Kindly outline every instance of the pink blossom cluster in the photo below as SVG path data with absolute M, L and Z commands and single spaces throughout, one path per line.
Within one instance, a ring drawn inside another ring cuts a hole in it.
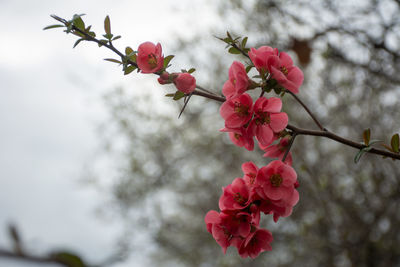
M 298 185 L 297 179 L 297 175 L 293 168 L 279 160 L 275 160 L 260 169 L 252 162 L 243 163 L 242 168 L 244 175 L 242 178 L 237 178 L 229 185 L 225 187 L 219 201 L 220 212 L 212 210 L 208 212 L 205 218 L 207 229 L 222 248 L 225 254 L 229 246 L 236 247 L 239 254 L 243 258 L 247 257 L 256 258 L 260 252 L 272 250 L 270 244 L 273 240 L 272 234 L 267 230 L 259 227 L 260 217 L 260 213 L 268 214 L 272 214 L 275 222 L 281 217 L 285 217 L 290 215 L 294 206 L 299 201 L 299 195 L 296 189 Z
M 194 91 L 196 87 L 196 81 L 194 77 L 190 74 L 186 72 L 180 73 L 169 73 L 164 70 L 164 57 L 162 54 L 162 48 L 160 43 L 154 44 L 150 42 L 145 42 L 140 45 L 138 49 L 137 56 L 137 64 L 142 73 L 153 73 L 162 72 L 158 80 L 159 83 L 162 84 L 174 83 L 178 91 L 188 94 Z
M 303 81 L 303 74 L 299 68 L 295 67 L 289 55 L 274 48 L 264 46 L 257 49 L 251 48 L 248 55 L 263 82 L 257 83 L 248 77 L 245 66 L 236 60 L 229 69 L 229 79 L 224 83 L 222 92 L 226 99 L 220 108 L 220 114 L 225 121 L 225 126 L 221 131 L 228 132 L 233 143 L 250 151 L 254 149 L 254 138 L 258 141 L 258 145 L 265 152 L 264 157 L 279 158 L 259 169 L 253 162 L 247 162 L 242 165 L 244 176 L 236 179 L 229 185 L 223 189 L 223 193 L 219 200 L 220 212 L 212 210 L 208 212 L 205 218 L 207 229 L 213 236 L 225 253 L 229 246 L 236 247 L 240 256 L 256 258 L 261 252 L 271 250 L 272 235 L 268 230 L 260 228 L 260 212 L 273 215 L 273 219 L 276 223 L 279 218 L 289 216 L 299 199 L 297 175 L 292 166 L 292 155 L 288 151 L 290 144 L 291 137 L 284 131 L 288 124 L 288 115 L 282 111 L 282 100 L 277 97 L 265 97 L 263 92 L 254 103 L 252 97 L 246 92 L 259 86 L 266 92 L 270 85 L 278 88 L 284 88 L 294 93 L 298 93 L 298 89 Z M 274 142 L 280 138 L 279 142 Z

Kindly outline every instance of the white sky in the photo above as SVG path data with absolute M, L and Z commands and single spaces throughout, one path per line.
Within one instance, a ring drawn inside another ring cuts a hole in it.
M 79 182 L 84 167 L 99 148 L 95 127 L 107 117 L 101 99 L 103 94 L 118 85 L 126 86 L 140 83 L 146 88 L 158 87 L 154 77 L 144 75 L 124 76 L 116 65 L 101 60 L 113 55 L 105 49 L 99 49 L 95 44 L 81 43 L 77 48 L 71 49 L 76 37 L 64 34 L 60 29 L 42 31 L 43 27 L 55 23 L 48 15 L 55 14 L 68 19 L 75 13 L 86 13 L 85 20 L 98 33 L 102 33 L 104 16 L 110 15 L 112 31 L 124 37 L 114 44 L 122 50 L 128 45 L 134 48 L 144 41 L 162 42 L 164 51 L 168 55 L 168 45 L 173 43 L 173 37 L 179 35 L 190 37 L 196 32 L 204 30 L 205 38 L 211 38 L 214 33 L 205 31 L 215 22 L 212 8 L 207 5 L 207 0 L 184 1 L 164 0 L 130 0 L 110 1 L 100 0 L 76 1 L 56 1 L 0 0 L 0 119 L 0 247 L 10 248 L 5 228 L 9 222 L 17 223 L 26 244 L 33 252 L 40 252 L 50 248 L 72 248 L 92 260 L 100 260 L 109 255 L 120 229 L 119 225 L 101 221 L 95 217 L 94 211 L 104 198 L 94 189 L 82 186 Z M 136 253 L 130 262 L 117 266 L 141 266 L 146 256 Z M 0 259 L 0 266 L 32 266 L 34 265 Z

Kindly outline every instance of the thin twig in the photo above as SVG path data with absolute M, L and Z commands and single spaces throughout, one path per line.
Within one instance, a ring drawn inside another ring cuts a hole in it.
M 296 136 L 297 136 L 297 133 L 295 132 L 293 132 L 292 136 L 286 150 L 284 155 L 282 159 L 282 162 L 285 162 L 287 155 L 288 155 L 293 144 Z
M 301 101 L 299 97 L 297 96 L 292 92 L 288 90 L 284 91 L 286 92 L 293 96 L 298 103 L 300 103 L 300 104 L 305 110 L 313 120 L 317 126 L 318 126 L 321 131 L 327 131 L 322 125 L 316 117 L 305 104 Z

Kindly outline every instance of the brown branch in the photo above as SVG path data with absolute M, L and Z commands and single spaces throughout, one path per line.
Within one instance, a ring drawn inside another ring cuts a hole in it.
M 286 92 L 293 96 L 297 102 L 301 105 L 313 120 L 320 130 L 325 131 L 327 131 L 322 125 L 316 117 L 305 104 L 301 101 L 299 97 L 297 96 L 292 92 L 288 90 L 286 90 Z
M 365 148 L 366 146 L 362 144 L 342 137 L 331 132 L 326 129 L 320 130 L 320 131 L 304 129 L 296 127 L 290 124 L 288 124 L 286 128 L 292 131 L 294 134 L 298 135 L 321 136 L 338 142 L 343 144 L 354 148 L 361 149 Z M 400 160 L 400 154 L 394 153 L 379 149 L 373 148 L 366 152 L 380 155 L 394 159 Z M 221 102 L 224 102 L 226 99 L 223 97 L 221 97 L 198 91 L 194 91 L 193 94 Z
M 292 125 L 288 124 L 286 128 L 292 131 L 298 135 L 302 135 L 319 136 L 327 138 L 357 149 L 362 149 L 366 147 L 364 144 L 358 143 L 348 139 L 344 138 L 329 131 L 318 131 L 298 128 Z M 400 161 L 400 154 L 394 153 L 387 151 L 374 148 L 366 152 L 380 155 L 394 159 L 399 159 Z
M 316 117 L 304 103 L 293 93 L 287 90 L 286 91 L 294 97 L 297 102 L 300 103 L 316 124 L 319 127 L 321 131 L 310 130 L 298 128 L 292 125 L 288 124 L 286 128 L 290 130 L 295 134 L 293 137 L 297 135 L 304 135 L 319 136 L 327 138 L 338 142 L 358 149 L 362 149 L 366 147 L 365 145 L 353 141 L 342 137 L 335 134 L 325 129 Z M 106 47 L 118 54 L 122 59 L 126 58 L 124 54 L 119 51 L 111 44 L 107 44 L 100 42 L 97 38 L 93 37 L 76 27 L 72 25 L 72 29 L 84 35 L 86 39 L 84 40 L 93 41 Z M 200 96 L 221 102 L 225 102 L 226 99 L 211 92 L 198 85 L 196 86 L 199 90 L 192 91 L 191 95 L 196 95 Z M 383 150 L 373 148 L 366 152 L 380 155 L 394 159 L 400 159 L 400 154 L 390 152 Z M 241 49 L 234 43 L 232 43 L 231 46 L 237 49 L 245 56 L 249 58 L 248 54 Z M 67 21 L 52 14 L 52 17 L 61 22 L 67 25 Z M 137 67 L 136 63 L 127 59 L 127 62 Z M 287 152 L 290 150 L 288 148 Z

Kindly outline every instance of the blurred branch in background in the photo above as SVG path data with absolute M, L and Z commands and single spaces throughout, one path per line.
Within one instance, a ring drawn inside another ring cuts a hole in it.
M 12 245 L 12 249 L 8 250 L 0 247 L 0 258 L 6 258 L 29 263 L 46 264 L 55 264 L 67 267 L 102 267 L 111 266 L 116 263 L 121 261 L 125 258 L 124 253 L 119 252 L 111 256 L 102 262 L 97 264 L 90 264 L 83 260 L 83 258 L 77 253 L 66 250 L 58 249 L 60 250 L 53 250 L 49 253 L 45 253 L 35 254 L 27 251 L 23 244 L 22 239 L 19 232 L 14 224 L 9 224 L 8 231 Z

